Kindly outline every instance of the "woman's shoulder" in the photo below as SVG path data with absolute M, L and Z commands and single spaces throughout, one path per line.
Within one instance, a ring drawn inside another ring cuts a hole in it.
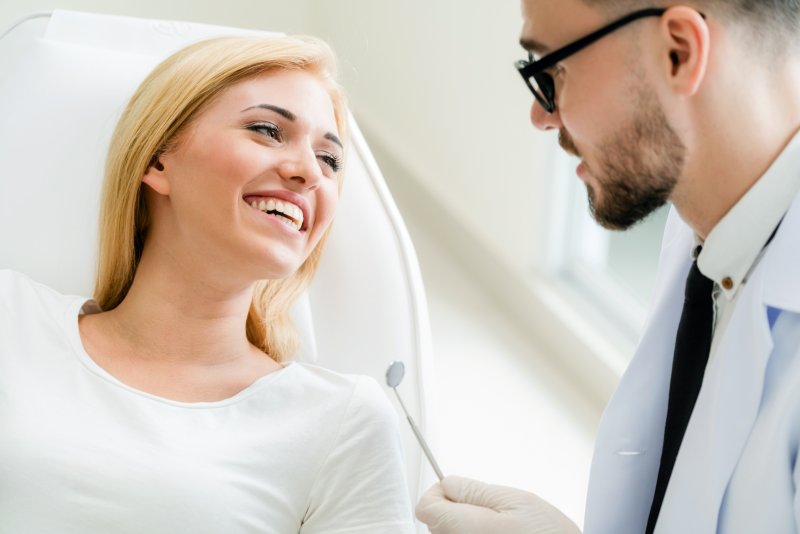
M 61 313 L 70 306 L 85 302 L 89 299 L 72 295 L 65 295 L 50 287 L 34 280 L 25 274 L 9 269 L 0 269 L 0 309 L 16 318 L 21 318 L 36 312 L 54 312 Z
M 26 275 L 16 271 L 8 269 L 0 269 L 0 300 L 4 305 L 9 306 L 15 301 L 24 300 L 25 297 L 41 292 L 45 286 L 36 282 Z
M 4 268 L 0 270 L 0 295 L 6 296 L 10 294 L 25 293 L 34 293 L 56 297 L 66 297 L 54 289 L 34 280 L 26 274 L 10 269 Z
M 3 268 L 0 271 L 0 287 L 5 288 L 14 285 L 25 284 L 29 284 L 33 283 L 33 279 L 22 273 L 11 269 Z
M 335 428 L 322 467 L 318 472 L 310 497 L 310 503 L 304 524 L 309 532 L 413 532 L 404 467 L 398 416 L 384 391 L 375 379 L 367 376 L 342 374 L 303 363 L 304 370 L 341 384 L 349 384 L 350 392 L 346 406 L 333 421 Z
M 359 374 L 343 373 L 316 365 L 302 362 L 293 362 L 291 366 L 296 366 L 296 376 L 310 388 L 320 392 L 330 402 L 338 399 L 338 403 L 351 412 L 356 412 L 364 416 L 371 416 L 385 417 L 394 413 L 388 398 L 377 381 L 373 377 Z
M 291 365 L 297 367 L 297 372 L 304 377 L 305 380 L 317 383 L 318 386 L 338 389 L 360 395 L 372 395 L 377 394 L 383 396 L 383 393 L 377 381 L 373 377 L 361 374 L 339 372 L 319 365 L 303 362 L 292 362 Z

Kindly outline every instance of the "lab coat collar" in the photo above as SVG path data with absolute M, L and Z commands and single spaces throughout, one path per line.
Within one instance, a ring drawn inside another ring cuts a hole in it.
M 800 189 L 800 175 L 797 170 L 797 163 L 800 159 L 800 135 L 796 135 L 769 168 L 715 226 L 706 238 L 698 260 L 698 267 L 702 273 L 713 280 L 726 298 L 732 299 L 751 271 L 759 255 Z
M 763 301 L 766 306 L 796 313 L 800 313 L 800 272 L 800 246 L 798 246 L 798 228 L 800 228 L 800 196 L 798 196 L 791 205 L 765 254 L 763 261 L 765 265 L 765 278 L 763 292 Z

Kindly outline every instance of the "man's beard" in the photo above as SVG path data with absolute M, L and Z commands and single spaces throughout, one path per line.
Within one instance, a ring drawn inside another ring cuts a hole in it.
M 637 90 L 633 104 L 637 110 L 631 120 L 599 147 L 598 172 L 592 171 L 602 193 L 598 201 L 598 192 L 586 183 L 590 209 L 595 220 L 603 227 L 614 230 L 625 230 L 642 220 L 667 202 L 683 170 L 686 148 L 669 124 L 655 95 L 644 86 Z M 559 144 L 569 153 L 579 156 L 579 152 L 566 130 L 562 129 L 559 135 Z

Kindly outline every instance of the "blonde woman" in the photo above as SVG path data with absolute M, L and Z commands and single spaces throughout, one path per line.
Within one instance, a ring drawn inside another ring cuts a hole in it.
M 360 533 L 411 533 L 413 528 L 394 413 L 375 382 L 289 361 L 296 343 L 287 311 L 313 276 L 337 205 L 347 138 L 346 109 L 328 46 L 310 37 L 233 37 L 204 41 L 180 51 L 159 65 L 139 87 L 119 121 L 108 155 L 101 215 L 99 267 L 94 299 L 61 295 L 17 273 L 0 270 L 0 533 Z

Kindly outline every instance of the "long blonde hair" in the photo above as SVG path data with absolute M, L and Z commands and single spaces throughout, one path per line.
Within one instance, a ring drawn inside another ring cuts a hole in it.
M 137 89 L 123 113 L 112 137 L 106 164 L 99 225 L 99 260 L 94 297 L 103 310 L 113 309 L 124 299 L 132 283 L 146 240 L 149 218 L 142 188 L 142 176 L 158 156 L 168 150 L 179 134 L 224 90 L 235 83 L 273 70 L 302 70 L 316 74 L 330 94 L 340 138 L 347 147 L 347 109 L 342 91 L 335 79 L 336 67 L 334 56 L 327 44 L 317 38 L 302 36 L 282 37 L 224 37 L 198 42 L 175 53 L 156 67 Z M 286 279 L 259 281 L 256 285 L 246 323 L 246 334 L 249 341 L 278 362 L 290 358 L 297 349 L 298 338 L 289 316 L 290 306 L 306 288 L 315 274 L 329 229 L 299 269 Z

